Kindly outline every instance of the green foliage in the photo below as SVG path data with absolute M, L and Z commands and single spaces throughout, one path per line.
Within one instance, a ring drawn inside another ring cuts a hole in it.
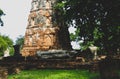
M 9 47 L 13 46 L 13 42 L 12 39 L 11 39 L 7 36 L 3 35 L 2 37 L 6 43 L 7 43 Z
M 58 18 L 56 19 L 55 19 L 57 23 L 57 25 L 58 25 L 63 28 L 64 27 L 69 27 L 67 26 L 68 22 L 67 24 L 67 19 L 68 17 L 66 15 L 66 9 L 64 8 L 66 4 L 66 1 L 62 0 L 57 0 L 57 3 L 54 8 L 55 10 L 55 18 Z
M 4 13 L 0 8 L 0 16 L 4 14 Z
M 73 41 L 77 40 L 76 39 L 76 35 L 73 33 L 70 34 L 70 39 Z
M 75 40 L 75 37 L 78 41 L 82 40 L 83 42 L 84 43 L 80 44 L 83 49 L 86 49 L 91 43 L 99 47 L 101 51 L 102 50 L 107 52 L 111 52 L 115 53 L 118 47 L 119 48 L 120 46 L 119 39 L 120 41 L 119 35 L 120 37 L 120 9 L 119 11 L 120 4 L 120 0 L 110 0 L 112 1 L 106 0 L 87 0 L 59 0 L 65 2 L 64 6 L 61 6 L 65 12 L 64 17 L 66 17 L 66 19 L 64 20 L 66 24 L 70 25 L 70 24 L 75 26 L 78 30 L 79 28 L 79 33 L 75 35 L 71 34 L 71 39 L 74 40 Z M 74 24 L 73 22 L 74 20 Z
M 29 70 L 27 71 L 22 71 L 20 74 L 12 75 L 9 76 L 8 79 L 14 79 L 12 78 L 19 79 L 92 79 L 99 76 L 99 75 L 95 73 L 91 73 L 86 70 Z
M 9 51 L 10 56 L 13 56 L 14 54 L 14 48 L 13 47 L 9 47 L 10 53 Z
M 19 45 L 20 47 L 20 51 L 23 47 L 24 43 L 24 36 L 20 35 L 19 38 L 18 36 L 15 42 L 15 45 Z
M 55 6 L 56 9 L 61 9 L 62 10 L 65 5 L 65 2 L 62 1 L 58 1 L 58 2 Z
M 9 38 L 9 36 L 2 35 L 3 40 L 6 42 L 7 46 L 8 50 L 9 48 L 10 54 L 11 55 L 15 54 L 14 53 L 13 42 L 13 40 Z
M 24 43 L 24 36 L 22 36 L 20 35 L 15 42 L 16 45 L 23 45 Z
M 0 35 L 0 56 L 2 56 L 4 51 L 8 48 L 10 50 L 10 54 L 13 54 L 14 51 L 13 46 L 13 42 L 9 37 L 4 35 Z
M 0 56 L 2 56 L 4 51 L 7 49 L 7 44 L 1 36 L 0 37 Z
M 79 28 L 77 29 L 76 29 L 75 33 L 71 33 L 70 36 L 71 41 L 79 41 L 79 32 L 80 32 Z

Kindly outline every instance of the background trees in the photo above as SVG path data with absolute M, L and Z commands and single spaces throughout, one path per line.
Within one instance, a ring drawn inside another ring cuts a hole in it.
M 10 36 L 2 35 L 0 33 L 0 56 L 3 56 L 4 55 L 4 51 L 7 49 L 9 49 L 10 53 L 9 51 L 10 55 L 12 55 L 14 54 L 13 41 L 13 40 L 8 37 Z M 3 26 L 4 24 L 1 18 L 2 15 L 5 15 L 3 11 L 0 9 L 0 26 Z
M 18 36 L 15 42 L 16 45 L 20 45 L 21 49 L 24 43 L 24 36 L 20 35 L 19 38 Z
M 16 45 L 23 45 L 24 43 L 24 36 L 20 35 L 19 38 L 18 36 L 15 42 Z
M 120 0 L 110 0 L 112 1 L 106 0 L 99 0 L 101 1 L 96 0 L 92 1 L 94 0 L 60 0 L 57 6 L 59 6 L 58 9 L 63 11 L 65 12 L 62 12 L 65 18 L 64 20 L 67 25 L 73 25 L 76 29 L 77 27 L 76 35 L 73 35 L 72 33 L 72 38 L 76 39 L 76 37 L 78 41 L 82 40 L 84 41 L 80 44 L 82 48 L 82 49 L 86 49 L 91 44 L 93 44 L 97 46 L 102 50 L 105 52 L 107 52 L 111 53 L 116 52 L 117 49 L 120 48 L 120 41 L 119 43 L 120 37 L 119 39 L 120 33 L 120 9 L 119 11 L 120 4 Z
M 4 51 L 7 49 L 7 44 L 2 37 L 1 35 L 0 37 L 0 56 L 2 56 Z
M 64 35 L 66 35 L 67 31 L 65 33 L 65 30 L 69 28 L 67 27 L 73 25 L 76 29 L 77 28 L 75 36 L 74 34 L 71 34 L 71 40 L 75 40 L 79 41 L 81 40 L 84 42 L 80 43 L 81 47 L 83 50 L 87 48 L 91 44 L 93 44 L 97 46 L 102 50 L 106 52 L 113 53 L 111 52 L 116 52 L 117 49 L 120 48 L 120 41 L 119 43 L 120 37 L 119 38 L 120 34 L 120 9 L 119 11 L 120 4 L 120 0 L 110 0 L 112 1 L 106 0 L 99 0 L 101 1 L 96 0 L 92 1 L 94 0 L 58 0 L 58 3 L 55 8 L 56 10 L 57 8 L 56 12 L 57 22 L 59 23 L 61 22 L 59 21 L 64 21 L 59 24 L 61 26 L 61 28 L 65 28 L 66 29 L 61 32 Z M 0 16 L 2 16 L 4 14 L 2 10 L 0 8 Z M 0 19 L 0 25 L 3 25 L 1 18 Z M 63 41 L 65 39 L 61 37 Z M 3 42 L 2 40 L 0 41 Z M 68 33 L 67 35 L 69 35 Z M 65 37 L 67 36 L 63 36 Z M 3 44 L 5 43 L 1 43 Z
M 13 41 L 7 36 L 3 35 L 0 35 L 0 56 L 3 56 L 4 55 L 4 51 L 8 48 L 10 50 L 10 54 L 13 55 L 14 51 L 13 45 Z

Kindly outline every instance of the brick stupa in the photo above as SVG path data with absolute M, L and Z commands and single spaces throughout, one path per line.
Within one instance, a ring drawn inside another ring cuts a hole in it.
M 63 33 L 63 37 L 64 38 L 60 39 L 62 36 L 58 34 L 60 34 L 60 30 L 61 28 L 56 23 L 55 12 L 54 8 L 53 8 L 56 2 L 56 0 L 32 0 L 32 4 L 31 2 L 32 7 L 30 13 L 28 17 L 28 23 L 25 34 L 23 49 L 21 51 L 22 56 L 32 56 L 36 55 L 36 52 L 39 51 L 57 50 L 62 49 L 67 50 L 71 49 L 71 46 L 69 42 L 70 42 L 69 39 L 67 41 L 66 38 L 64 42 L 59 41 L 61 40 L 63 41 L 65 36 Z M 61 46 L 63 45 L 60 43 L 64 43 L 65 46 Z

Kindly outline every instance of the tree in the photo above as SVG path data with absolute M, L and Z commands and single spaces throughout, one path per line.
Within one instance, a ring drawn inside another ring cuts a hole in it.
M 0 9 L 0 26 L 3 26 L 4 24 L 1 18 L 2 15 L 5 15 L 3 11 Z
M 7 49 L 7 44 L 1 36 L 0 37 L 0 56 L 2 56 L 4 51 Z
M 101 1 L 96 0 L 92 1 L 94 0 L 59 0 L 61 1 L 57 4 L 63 6 L 59 6 L 60 10 L 65 11 L 61 13 L 63 13 L 64 17 L 68 17 L 64 20 L 67 25 L 73 25 L 79 30 L 79 34 L 77 31 L 78 36 L 74 35 L 77 39 L 79 42 L 79 40 L 83 40 L 83 43 L 79 44 L 81 45 L 83 49 L 86 48 L 91 44 L 93 44 L 99 47 L 100 49 L 110 53 L 110 52 L 112 53 L 116 52 L 116 51 L 120 46 L 119 39 L 120 41 L 119 35 L 120 37 L 120 13 L 119 9 L 120 5 L 120 0 L 110 0 L 112 1 L 106 0 L 99 0 Z
M 67 17 L 65 15 L 65 10 L 63 8 L 65 3 L 63 2 L 60 1 L 62 0 L 56 0 L 57 5 L 56 3 L 54 9 L 55 9 L 54 12 L 54 17 L 55 15 L 54 20 L 56 23 L 58 27 L 59 25 L 59 31 L 58 35 L 59 41 L 61 45 L 62 48 L 66 50 L 71 50 L 72 48 L 71 44 L 70 43 L 70 36 L 69 38 L 70 35 L 68 30 L 69 26 L 69 25 L 66 20 Z M 54 22 L 54 24 L 55 24 L 55 23 Z
M 24 43 L 24 36 L 20 35 L 15 42 L 16 45 L 20 45 L 22 47 Z
M 0 56 L 2 56 L 4 51 L 8 48 L 10 50 L 10 54 L 13 55 L 14 51 L 13 46 L 13 42 L 9 37 L 4 35 L 0 35 Z

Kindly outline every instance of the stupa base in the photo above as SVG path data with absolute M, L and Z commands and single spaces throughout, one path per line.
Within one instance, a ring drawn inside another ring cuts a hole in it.
M 53 49 L 55 50 L 42 51 L 38 50 L 40 51 L 37 51 L 37 56 L 41 57 L 39 58 L 50 59 L 48 58 L 53 59 L 56 58 L 54 59 L 65 58 L 69 58 L 73 56 L 78 52 L 74 50 L 69 51 L 67 50 L 57 50 Z

